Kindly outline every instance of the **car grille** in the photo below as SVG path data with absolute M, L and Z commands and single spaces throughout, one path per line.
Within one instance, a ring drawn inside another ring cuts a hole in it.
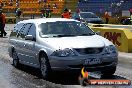
M 98 54 L 102 52 L 103 51 L 103 47 L 99 47 L 101 48 L 85 48 L 75 49 L 78 53 L 82 55 L 89 54 Z

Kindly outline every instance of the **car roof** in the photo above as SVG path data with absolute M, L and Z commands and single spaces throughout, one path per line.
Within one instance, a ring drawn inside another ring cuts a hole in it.
M 18 22 L 18 24 L 21 23 L 30 23 L 39 24 L 49 22 L 63 21 L 73 21 L 80 22 L 78 21 L 73 19 L 61 18 L 39 18 L 37 19 L 31 19 L 25 20 Z

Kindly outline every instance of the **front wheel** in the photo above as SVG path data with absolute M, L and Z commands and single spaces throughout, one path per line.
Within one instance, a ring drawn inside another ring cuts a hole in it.
M 14 50 L 12 54 L 13 62 L 13 66 L 17 68 L 19 65 L 19 61 L 16 51 Z
M 50 67 L 49 62 L 47 58 L 43 53 L 40 57 L 40 70 L 43 78 L 46 79 L 48 78 L 50 70 Z

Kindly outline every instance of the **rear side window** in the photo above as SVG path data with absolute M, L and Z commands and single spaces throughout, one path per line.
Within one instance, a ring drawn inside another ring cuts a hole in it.
M 33 23 L 32 25 L 28 31 L 27 35 L 32 35 L 35 39 L 36 37 L 36 27 Z
M 16 25 L 11 33 L 10 37 L 16 37 L 16 36 L 22 27 L 23 27 L 24 23 L 20 23 Z
M 24 25 L 21 29 L 18 35 L 18 37 L 23 38 L 25 38 L 26 34 L 27 36 L 28 31 L 32 25 L 31 23 L 26 23 L 28 24 L 24 24 Z

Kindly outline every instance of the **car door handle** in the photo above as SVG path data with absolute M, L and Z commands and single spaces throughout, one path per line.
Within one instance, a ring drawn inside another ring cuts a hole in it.
M 24 48 L 26 45 L 27 44 L 24 44 Z

